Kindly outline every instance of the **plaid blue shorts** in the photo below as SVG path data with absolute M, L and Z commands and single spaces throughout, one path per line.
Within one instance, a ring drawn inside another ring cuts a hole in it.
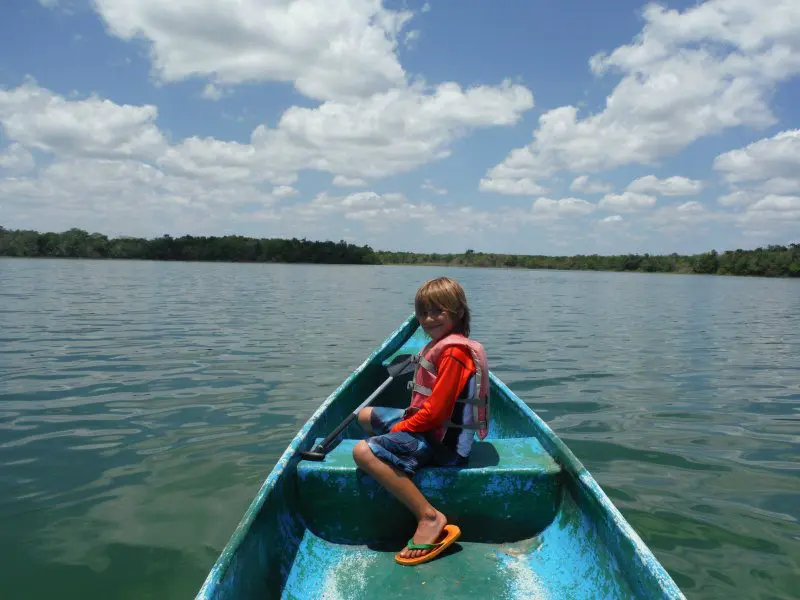
M 440 443 L 428 437 L 425 433 L 399 432 L 390 432 L 391 428 L 404 417 L 405 410 L 383 407 L 373 407 L 370 424 L 376 435 L 367 438 L 366 442 L 374 454 L 383 461 L 403 471 L 411 477 L 415 475 L 418 469 L 432 463 L 438 466 L 462 466 L 466 461 L 447 449 Z

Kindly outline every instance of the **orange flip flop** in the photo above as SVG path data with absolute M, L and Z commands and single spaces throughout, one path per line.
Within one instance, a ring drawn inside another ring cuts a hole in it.
M 412 550 L 432 550 L 426 554 L 415 558 L 402 558 L 399 553 L 395 555 L 396 562 L 402 565 L 411 566 L 421 564 L 433 559 L 442 552 L 460 537 L 461 531 L 459 527 L 451 524 L 446 524 L 442 532 L 443 538 L 438 542 L 434 544 L 417 544 L 413 542 L 413 538 L 409 540 L 406 547 Z

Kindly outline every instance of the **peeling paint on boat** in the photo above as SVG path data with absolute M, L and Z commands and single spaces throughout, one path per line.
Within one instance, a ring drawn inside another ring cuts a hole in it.
M 535 572 L 530 569 L 525 554 L 521 555 L 506 555 L 501 559 L 507 572 L 508 579 L 506 588 L 503 594 L 503 598 L 513 600 L 526 598 L 532 600 L 550 600 L 550 595 L 545 584 Z
M 684 598 L 672 579 L 573 453 L 533 411 L 491 373 L 493 419 L 487 441 L 498 443 L 506 465 L 520 464 L 504 471 L 499 463 L 474 466 L 466 470 L 426 469 L 421 479 L 437 502 L 449 502 L 454 514 L 469 523 L 458 543 L 438 560 L 411 569 L 394 564 L 393 556 L 415 525 L 403 508 L 391 507 L 385 491 L 355 467 L 347 453 L 329 455 L 325 463 L 300 463 L 298 453 L 325 435 L 386 377 L 382 364 L 394 354 L 419 347 L 423 340 L 412 315 L 334 390 L 299 431 L 264 482 L 197 593 L 200 599 L 289 598 L 396 598 L 412 596 L 432 597 L 575 598 Z M 494 506 L 484 518 L 495 518 L 509 539 L 490 541 L 492 530 L 482 530 L 473 519 L 476 509 Z M 392 546 L 354 543 L 354 534 L 368 539 L 380 529 L 380 519 L 396 539 Z M 342 516 L 324 504 L 321 490 L 342 510 L 354 513 Z M 524 530 L 536 517 L 542 520 L 532 533 Z M 506 442 L 513 438 L 528 438 L 529 444 Z M 350 428 L 343 437 L 358 436 L 358 431 Z M 470 493 L 447 494 L 458 487 Z M 361 512 L 378 510 L 368 518 Z
M 300 599 L 317 598 L 328 600 L 343 600 L 355 597 L 368 597 L 366 572 L 377 560 L 375 553 L 366 548 L 353 547 L 345 549 L 322 543 L 313 536 L 308 536 L 304 543 L 304 550 L 295 562 L 289 575 L 281 598 L 296 598 Z

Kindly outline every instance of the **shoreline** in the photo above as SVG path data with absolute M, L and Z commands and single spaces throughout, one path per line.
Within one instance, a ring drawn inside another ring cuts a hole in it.
M 556 256 L 490 253 L 469 249 L 462 253 L 416 252 L 376 250 L 368 245 L 358 245 L 343 241 L 315 241 L 293 238 L 254 238 L 234 235 L 224 236 L 184 236 L 177 238 L 167 235 L 150 239 L 130 237 L 109 238 L 102 233 L 91 233 L 75 228 L 59 233 L 28 230 L 10 230 L 0 226 L 0 256 L 15 258 L 71 258 L 76 259 L 238 263 L 369 265 L 521 269 L 545 271 L 626 272 L 790 278 L 800 278 L 800 244 L 774 245 L 745 250 L 710 251 L 691 255 L 672 254 L 560 255 Z
M 0 259 L 39 260 L 58 260 L 144 262 L 211 264 L 229 264 L 307 266 L 370 267 L 431 267 L 471 269 L 475 268 L 522 271 L 570 272 L 591 273 L 621 273 L 663 275 L 738 277 L 792 280 L 800 277 L 796 275 L 771 275 L 756 273 L 741 274 L 726 272 L 703 273 L 689 270 L 679 270 L 607 269 L 599 269 L 559 267 L 535 267 L 434 262 L 425 262 L 405 263 L 401 262 L 367 263 L 292 261 L 227 260 L 169 259 L 145 258 L 68 256 L 15 256 L 0 254 Z

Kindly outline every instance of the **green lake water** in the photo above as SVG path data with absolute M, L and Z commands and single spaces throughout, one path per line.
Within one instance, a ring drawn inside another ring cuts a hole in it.
M 0 599 L 192 598 L 268 472 L 296 432 L 329 393 L 411 312 L 414 290 L 424 280 L 444 273 L 458 278 L 466 287 L 473 310 L 473 336 L 485 343 L 492 369 L 566 441 L 690 598 L 796 599 L 800 585 L 800 281 L 692 276 L 414 267 L 364 267 L 0 259 Z

